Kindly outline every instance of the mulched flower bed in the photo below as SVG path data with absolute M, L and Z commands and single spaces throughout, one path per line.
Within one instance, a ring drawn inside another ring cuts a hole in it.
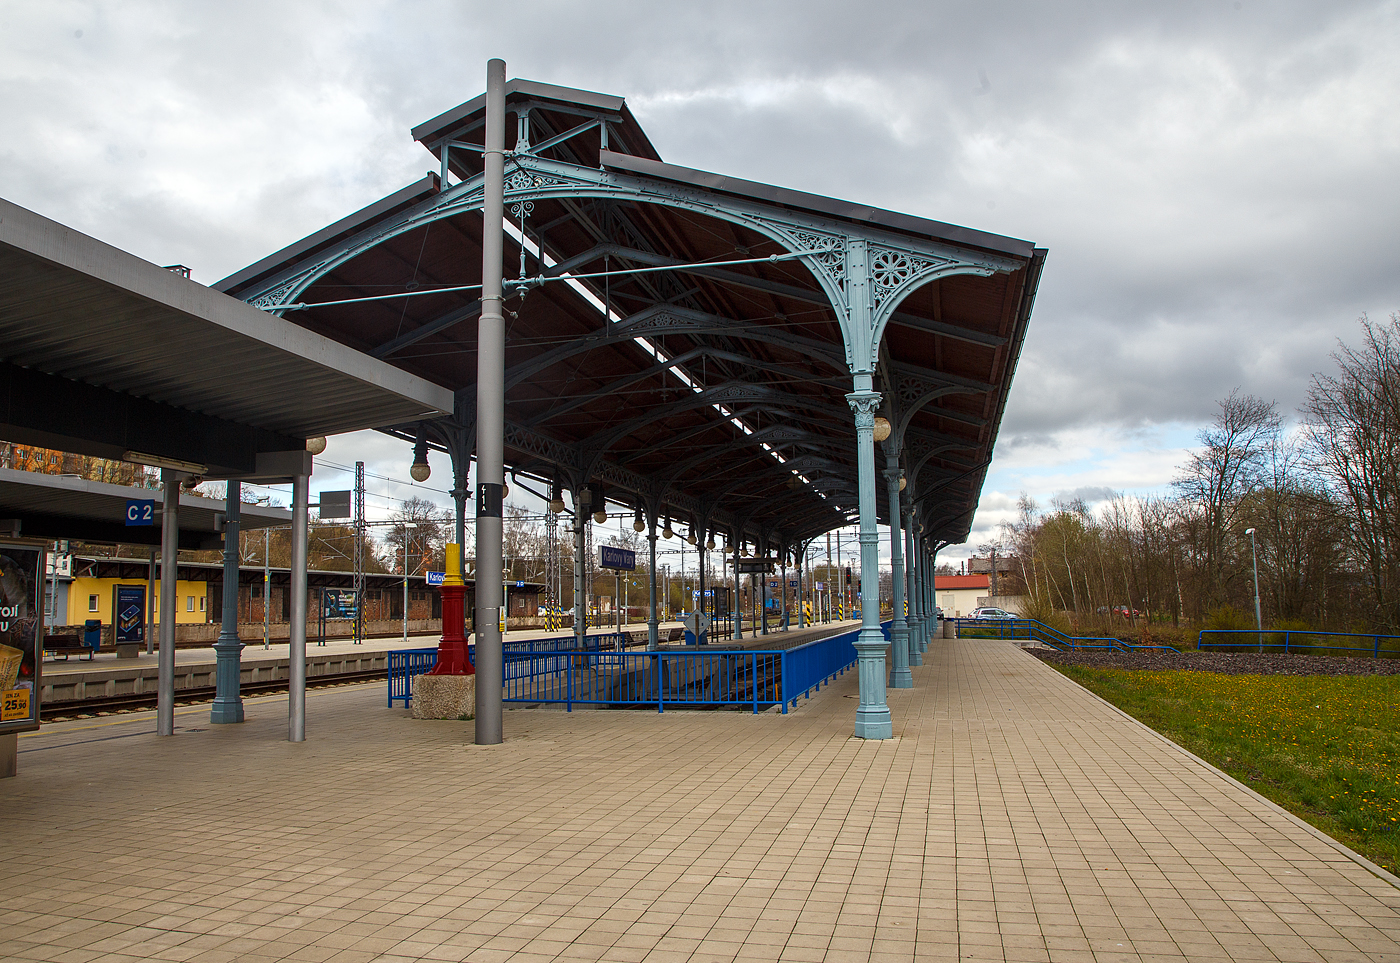
M 1060 652 L 1055 650 L 1026 648 L 1027 652 L 1044 661 L 1060 664 L 1105 669 L 1170 670 L 1192 670 L 1234 675 L 1400 675 L 1400 659 L 1357 658 L 1292 654 L 1199 652 L 1172 653 L 1154 652 Z

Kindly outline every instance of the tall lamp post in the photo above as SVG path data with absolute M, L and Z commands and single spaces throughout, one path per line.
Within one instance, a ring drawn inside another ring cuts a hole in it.
M 1253 571 L 1255 595 L 1254 600 L 1256 615 L 1256 625 L 1258 633 L 1259 652 L 1262 653 L 1263 644 L 1262 637 L 1262 619 L 1258 578 L 1257 547 L 1255 541 L 1255 528 L 1248 528 L 1246 534 L 1250 537 L 1253 561 Z
M 403 540 L 403 642 L 406 646 L 408 638 L 407 623 L 409 594 L 408 590 L 409 576 L 407 560 L 409 547 L 409 539 L 408 530 L 416 529 L 417 524 L 413 522 L 404 522 L 401 527 L 404 531 Z M 357 600 L 358 605 L 361 600 Z

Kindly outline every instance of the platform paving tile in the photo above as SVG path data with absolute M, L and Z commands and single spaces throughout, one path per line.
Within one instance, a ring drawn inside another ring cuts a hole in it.
M 6 905 L 0 909 L 0 959 L 52 963 L 103 961 L 370 963 L 532 961 L 876 963 L 902 961 L 1400 961 L 1400 888 L 1007 643 L 937 640 L 914 672 L 916 688 L 889 692 L 896 738 L 875 744 L 850 738 L 856 677 L 849 673 L 789 714 L 510 710 L 504 746 L 474 747 L 469 723 L 412 721 L 404 710 L 384 708 L 382 686 L 311 691 L 307 744 L 285 743 L 285 698 L 249 699 L 244 726 L 210 726 L 205 707 L 180 707 L 175 739 L 156 740 L 150 713 L 58 724 L 21 739 L 21 777 L 0 782 L 0 838 L 5 839 Z

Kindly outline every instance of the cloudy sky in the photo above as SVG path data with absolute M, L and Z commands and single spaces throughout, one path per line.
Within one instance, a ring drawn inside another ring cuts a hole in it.
M 1400 221 L 1399 4 L 1380 2 L 962 2 L 642 3 L 294 2 L 185 3 L 0 0 L 0 196 L 156 262 L 189 264 L 207 284 L 421 176 L 433 161 L 409 136 L 409 127 L 481 92 L 487 58 L 504 57 L 510 75 L 624 95 L 665 160 L 1031 239 L 1051 252 L 972 540 L 984 541 L 1023 490 L 1044 502 L 1056 494 L 1160 491 L 1218 400 L 1236 386 L 1294 410 L 1339 338 L 1354 338 L 1362 312 L 1380 320 L 1400 308 L 1395 236 Z M 409 492 L 403 447 L 371 435 L 332 439 L 317 485 L 346 487 L 331 465 L 368 461 L 379 515 Z M 429 490 L 448 474 L 438 462 Z

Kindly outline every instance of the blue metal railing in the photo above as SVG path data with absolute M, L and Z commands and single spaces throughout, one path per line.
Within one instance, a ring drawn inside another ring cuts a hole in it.
M 655 706 L 660 713 L 668 706 L 748 706 L 754 711 L 781 704 L 784 714 L 802 695 L 808 695 L 855 664 L 858 629 L 784 650 L 671 650 L 632 652 L 616 650 L 617 639 L 609 636 L 588 636 L 586 649 L 578 648 L 573 638 L 529 640 L 505 644 L 503 701 L 522 703 L 559 703 L 571 711 L 574 704 L 616 706 Z M 390 652 L 389 706 L 412 701 L 412 677 L 428 672 L 436 662 L 437 648 Z M 888 640 L 889 622 L 881 627 Z
M 955 624 L 959 638 L 992 638 L 1014 640 L 1033 640 L 1064 651 L 1081 651 L 1104 650 L 1125 652 L 1155 650 L 1164 650 L 1180 654 L 1179 650 L 1167 645 L 1141 645 L 1128 643 L 1116 638 L 1106 637 L 1079 637 L 1071 636 L 1034 619 L 962 619 L 949 620 Z
M 1281 629 L 1277 630 L 1203 630 L 1198 634 L 1198 650 L 1275 652 L 1290 653 L 1345 653 L 1369 655 L 1374 658 L 1400 658 L 1400 636 L 1372 633 L 1352 633 Z M 1296 641 L 1299 637 L 1308 638 L 1360 639 L 1369 641 L 1370 645 L 1354 646 L 1309 644 Z

